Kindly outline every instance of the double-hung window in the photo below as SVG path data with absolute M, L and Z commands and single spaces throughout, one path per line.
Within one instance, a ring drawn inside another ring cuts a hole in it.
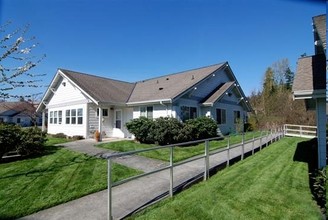
M 181 105 L 181 110 L 182 120 L 185 121 L 189 119 L 192 119 L 197 118 L 197 109 L 196 107 L 182 106 Z
M 226 111 L 227 110 L 223 109 L 218 108 L 217 110 L 216 108 L 216 119 L 218 124 L 226 124 Z
M 142 106 L 144 107 L 140 107 L 140 116 L 150 118 L 148 119 L 153 119 L 153 107 L 151 106 L 146 106 L 148 107 Z

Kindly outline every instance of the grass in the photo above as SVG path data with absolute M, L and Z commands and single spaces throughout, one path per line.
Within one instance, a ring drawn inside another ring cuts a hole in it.
M 131 140 L 123 140 L 125 141 L 110 142 L 97 145 L 97 147 L 114 150 L 115 151 L 126 152 L 154 147 L 157 145 L 145 144 L 141 144 Z M 204 143 L 200 143 L 200 144 L 193 146 L 174 147 L 174 162 L 176 162 L 184 160 L 194 156 L 199 155 L 204 153 L 204 147 L 205 149 Z M 147 157 L 157 159 L 165 161 L 169 161 L 169 155 L 170 149 L 162 149 L 145 152 L 138 154 Z M 217 140 L 211 141 L 209 146 L 211 151 L 221 148 L 226 147 L 228 142 L 228 137 L 222 140 Z M 242 135 L 232 135 L 230 138 L 230 144 L 236 144 L 242 141 Z M 255 137 L 259 137 L 261 134 L 261 132 L 249 132 L 245 134 L 245 140 L 249 140 Z
M 98 191 L 105 189 L 107 186 L 107 164 L 105 160 L 99 159 L 58 147 L 48 146 L 45 155 L 37 158 L 29 159 L 8 163 L 0 164 L 0 219 L 13 219 L 33 213 L 83 196 Z M 113 164 L 113 180 L 115 181 L 126 178 L 133 175 L 139 174 L 140 172 L 123 166 L 118 164 Z M 53 139 L 49 139 L 50 144 L 57 143 L 65 140 Z
M 280 141 L 275 143 L 253 156 L 225 169 L 212 177 L 206 182 L 202 182 L 171 198 L 166 199 L 129 218 L 132 219 L 175 219 L 182 220 L 186 219 L 190 220 L 197 219 L 273 219 L 321 219 L 321 214 L 319 209 L 313 200 L 309 187 L 308 170 L 308 164 L 303 162 L 293 161 L 294 154 L 298 143 L 304 140 L 300 138 L 285 138 Z

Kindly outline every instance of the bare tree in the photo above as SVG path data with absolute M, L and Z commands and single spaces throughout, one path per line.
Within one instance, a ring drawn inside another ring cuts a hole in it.
M 30 26 L 28 25 L 24 26 L 23 28 L 19 28 L 9 32 L 11 22 L 7 22 L 6 24 L 0 27 L 0 99 L 17 98 L 23 97 L 28 98 L 32 97 L 35 94 L 14 94 L 15 89 L 24 87 L 35 88 L 40 87 L 41 78 L 45 74 L 34 74 L 30 71 L 35 68 L 45 57 L 45 53 L 39 57 L 34 56 L 30 53 L 38 46 L 38 43 L 35 43 L 35 37 L 25 37 L 28 31 Z

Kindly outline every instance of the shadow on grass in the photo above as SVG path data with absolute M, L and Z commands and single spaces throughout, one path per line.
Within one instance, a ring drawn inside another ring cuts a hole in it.
M 319 197 L 318 199 L 318 196 L 316 192 L 315 185 L 316 184 L 315 179 L 317 171 L 318 159 L 318 147 L 317 138 L 315 138 L 310 140 L 301 142 L 298 143 L 293 159 L 295 161 L 297 161 L 307 163 L 308 167 L 308 171 L 309 185 L 312 195 L 314 199 L 323 212 L 325 212 L 325 198 L 323 199 Z

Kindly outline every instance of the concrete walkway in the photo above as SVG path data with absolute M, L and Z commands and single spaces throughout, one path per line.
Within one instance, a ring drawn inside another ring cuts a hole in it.
M 102 158 L 102 155 L 108 155 L 118 153 L 108 149 L 106 149 L 95 147 L 96 144 L 112 142 L 117 141 L 125 140 L 126 139 L 110 138 L 106 138 L 101 142 L 97 143 L 92 139 L 88 139 L 58 144 L 58 146 L 63 146 L 68 149 L 78 152 L 97 157 Z M 129 167 L 140 170 L 144 172 L 148 172 L 154 169 L 162 167 L 167 166 L 168 163 L 159 160 L 153 159 L 148 158 L 137 155 L 130 155 L 128 156 L 120 157 L 113 160 L 116 163 Z
M 125 183 L 115 187 L 112 190 L 112 215 L 114 219 L 121 219 L 143 206 L 154 200 L 155 198 L 164 196 L 168 194 L 169 186 L 169 176 L 170 178 L 169 170 L 165 170 L 160 172 Z M 108 203 L 107 190 L 101 191 L 67 203 L 56 206 L 22 218 L 26 220 L 38 220 L 44 219 L 51 220 L 68 219 L 73 220 L 88 219 L 92 220 L 97 219 L 101 220 L 108 218 Z M 200 159 L 186 164 L 180 165 L 174 168 L 174 188 L 182 188 L 187 186 L 190 180 L 197 176 L 202 177 L 204 170 L 204 159 Z M 210 156 L 210 167 L 212 168 L 227 162 L 227 151 L 218 152 L 215 154 Z M 252 149 L 260 148 L 260 140 L 256 140 L 254 144 L 250 143 L 245 144 L 244 149 L 245 154 L 246 152 L 252 153 Z M 230 158 L 240 157 L 242 151 L 242 147 L 236 147 L 230 150 Z M 264 145 L 271 140 L 269 138 L 262 138 L 262 145 Z M 272 138 L 276 138 L 275 134 Z M 153 167 L 149 167 L 153 169 L 156 169 Z

